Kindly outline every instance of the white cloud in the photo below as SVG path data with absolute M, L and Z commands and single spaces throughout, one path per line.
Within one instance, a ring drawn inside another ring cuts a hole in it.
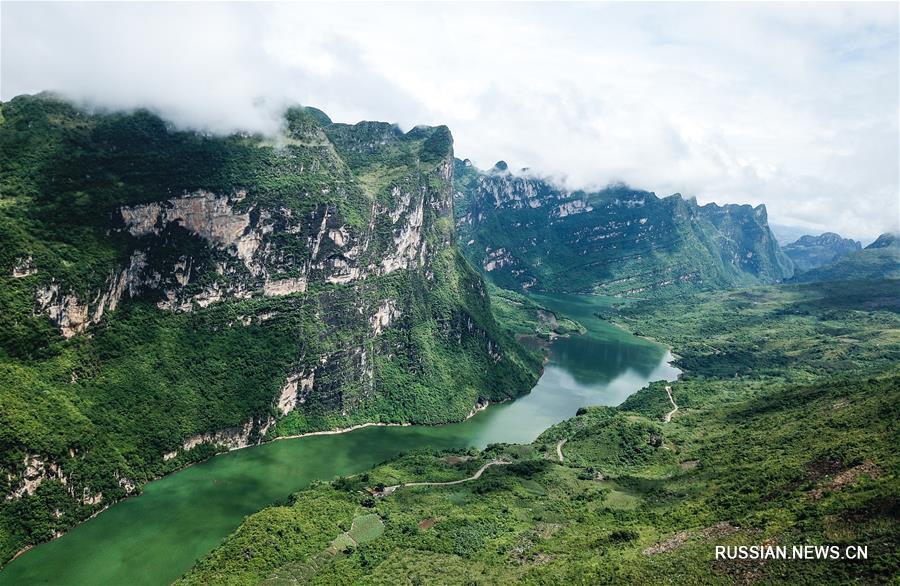
M 90 103 L 113 108 L 151 107 L 177 124 L 222 132 L 242 128 L 274 132 L 280 108 L 293 101 L 320 107 L 338 121 L 389 120 L 408 128 L 418 124 L 448 124 L 454 132 L 457 153 L 484 167 L 498 159 L 563 178 L 572 186 L 601 185 L 618 180 L 663 194 L 679 191 L 704 201 L 766 203 L 773 222 L 833 230 L 861 239 L 898 226 L 898 17 L 893 4 L 207 4 L 6 4 L 2 5 L 2 98 L 51 89 Z

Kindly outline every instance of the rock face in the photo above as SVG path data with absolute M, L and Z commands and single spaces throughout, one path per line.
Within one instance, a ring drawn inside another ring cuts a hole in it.
M 765 207 L 700 205 L 677 194 L 665 198 L 622 186 L 613 186 L 598 192 L 569 191 L 555 186 L 551 181 L 527 175 L 517 176 L 497 166 L 487 172 L 479 172 L 467 161 L 456 161 L 456 219 L 464 254 L 502 287 L 596 293 L 622 296 L 660 294 L 686 287 L 718 287 L 742 283 L 775 282 L 788 277 L 792 271 L 791 262 L 780 249 L 768 227 Z
M 162 201 L 119 208 L 122 227 L 144 250 L 134 250 L 128 266 L 113 274 L 91 299 L 82 299 L 53 282 L 36 292 L 36 311 L 46 313 L 67 338 L 96 323 L 124 297 L 161 296 L 157 303 L 161 309 L 187 311 L 229 298 L 249 298 L 255 296 L 280 296 L 305 292 L 310 282 L 348 284 L 374 276 L 383 276 L 402 269 L 423 269 L 429 260 L 425 220 L 426 208 L 449 211 L 449 206 L 434 199 L 445 196 L 414 180 L 404 186 L 393 186 L 392 196 L 398 198 L 395 206 L 372 205 L 370 224 L 360 229 L 345 223 L 334 204 L 320 203 L 303 215 L 285 207 L 271 208 L 248 204 L 242 212 L 237 208 L 246 197 L 245 189 L 228 196 L 201 190 Z M 153 255 L 164 235 L 173 232 L 203 240 L 217 260 L 206 267 L 197 258 L 180 254 L 169 267 L 147 262 L 147 254 Z M 305 254 L 286 258 L 279 245 L 286 237 Z M 223 277 L 193 288 L 211 269 Z M 432 246 L 450 246 L 450 234 L 443 234 Z M 438 170 L 438 177 L 449 177 L 449 162 Z M 379 229 L 391 232 L 391 240 L 377 239 Z
M 5 496 L 5 501 L 13 501 L 34 495 L 43 483 L 50 481 L 57 482 L 62 486 L 69 497 L 83 505 L 97 505 L 103 502 L 103 492 L 94 493 L 89 485 L 81 485 L 76 488 L 78 483 L 66 475 L 59 463 L 45 460 L 37 454 L 26 454 L 23 461 L 24 469 L 21 475 L 19 484 Z M 123 476 L 117 476 L 116 481 L 129 494 L 134 491 L 135 487 L 131 480 Z
M 884 279 L 900 279 L 900 242 L 896 234 L 886 233 L 881 235 L 872 243 L 861 250 L 857 250 L 840 256 L 830 262 L 797 274 L 793 280 L 800 283 L 817 282 L 863 281 L 874 281 Z M 893 304 L 889 299 L 884 301 Z
M 6 434 L 0 453 L 0 519 L 16 526 L 14 544 L 0 543 L 4 553 L 53 536 L 86 515 L 138 489 L 143 482 L 220 450 L 246 447 L 273 437 L 367 423 L 439 423 L 464 419 L 478 402 L 506 400 L 530 389 L 540 369 L 539 360 L 523 351 L 494 321 L 484 282 L 458 252 L 454 225 L 452 137 L 446 127 L 418 127 L 406 133 L 386 123 L 335 124 L 315 109 L 295 108 L 286 112 L 283 137 L 213 137 L 174 130 L 148 112 L 91 115 L 50 97 L 21 97 L 3 105 L 0 147 L 10 170 L 0 211 L 0 288 L 0 404 L 16 406 L 0 416 Z M 16 514 L 21 500 L 33 516 Z
M 12 276 L 15 278 L 25 278 L 35 273 L 36 269 L 34 266 L 32 257 L 28 255 L 28 257 L 17 259 L 12 270 Z
M 189 451 L 200 445 L 209 445 L 218 446 L 231 450 L 243 448 L 259 443 L 269 429 L 274 423 L 274 419 L 270 417 L 263 420 L 250 418 L 244 425 L 191 436 L 183 441 L 181 449 L 185 451 Z
M 794 242 L 783 247 L 784 252 L 790 257 L 798 271 L 804 271 L 828 264 L 843 256 L 858 251 L 862 249 L 861 243 L 851 239 L 845 239 L 834 233 L 827 232 L 817 236 L 805 235 Z
M 47 285 L 37 290 L 35 294 L 35 312 L 44 313 L 58 326 L 63 337 L 69 338 L 83 331 L 91 324 L 98 323 L 107 310 L 114 310 L 124 297 L 132 297 L 142 290 L 147 281 L 143 273 L 146 266 L 146 255 L 141 251 L 135 251 L 131 256 L 127 265 L 118 271 L 113 271 L 102 287 L 90 301 L 81 299 L 72 291 L 64 292 L 60 284 L 53 280 Z M 155 277 L 155 283 L 160 279 L 158 273 Z
M 895 248 L 900 247 L 900 237 L 895 233 L 885 233 L 880 235 L 877 239 L 866 247 L 866 249 L 872 249 Z

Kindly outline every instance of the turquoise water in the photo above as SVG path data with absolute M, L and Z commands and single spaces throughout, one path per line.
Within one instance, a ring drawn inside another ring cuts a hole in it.
M 482 447 L 495 442 L 530 443 L 546 428 L 574 415 L 579 407 L 598 404 L 615 405 L 650 381 L 675 378 L 679 371 L 667 364 L 671 357 L 664 348 L 627 334 L 598 320 L 593 314 L 603 307 L 603 299 L 572 296 L 540 297 L 542 304 L 575 318 L 588 327 L 587 335 L 554 340 L 544 373 L 531 393 L 513 402 L 494 406 L 464 422 L 439 426 L 371 427 L 340 435 L 318 436 L 280 441 L 224 454 L 146 485 L 142 495 L 121 502 L 54 541 L 40 545 L 9 564 L 0 574 L 1 584 L 167 584 L 186 572 L 194 562 L 219 544 L 248 515 L 318 480 L 361 472 L 397 454 L 419 447 Z

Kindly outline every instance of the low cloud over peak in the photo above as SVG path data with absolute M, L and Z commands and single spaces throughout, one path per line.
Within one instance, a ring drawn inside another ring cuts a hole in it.
M 573 188 L 621 181 L 662 194 L 680 192 L 706 201 L 766 203 L 772 221 L 869 240 L 878 232 L 898 229 L 898 17 L 892 4 L 662 4 L 500 4 L 458 5 L 436 4 L 90 4 L 2 3 L 2 99 L 51 89 L 80 102 L 106 108 L 148 107 L 179 126 L 217 132 L 244 130 L 277 133 L 284 106 L 296 103 L 320 107 L 336 120 L 387 119 L 409 129 L 417 124 L 448 124 L 454 133 L 457 153 L 486 168 L 498 159 L 548 175 L 565 176 Z

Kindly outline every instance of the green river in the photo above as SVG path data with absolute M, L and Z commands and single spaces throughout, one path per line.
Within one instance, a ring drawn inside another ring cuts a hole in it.
M 507 404 L 494 405 L 465 422 L 438 426 L 370 427 L 343 434 L 310 437 L 274 442 L 224 454 L 145 485 L 142 495 L 117 504 L 58 539 L 33 548 L 0 571 L 0 584 L 120 584 L 169 584 L 220 543 L 248 515 L 308 485 L 312 481 L 361 472 L 397 454 L 423 446 L 447 447 L 483 447 L 494 442 L 531 442 L 547 427 L 574 415 L 579 407 L 598 404 L 615 405 L 650 381 L 675 378 L 679 371 L 667 363 L 672 357 L 663 347 L 633 336 L 600 321 L 593 315 L 605 302 L 597 297 L 556 296 L 538 298 L 539 302 L 588 326 L 588 335 L 557 339 L 551 346 L 551 355 L 541 378 L 531 393 Z

